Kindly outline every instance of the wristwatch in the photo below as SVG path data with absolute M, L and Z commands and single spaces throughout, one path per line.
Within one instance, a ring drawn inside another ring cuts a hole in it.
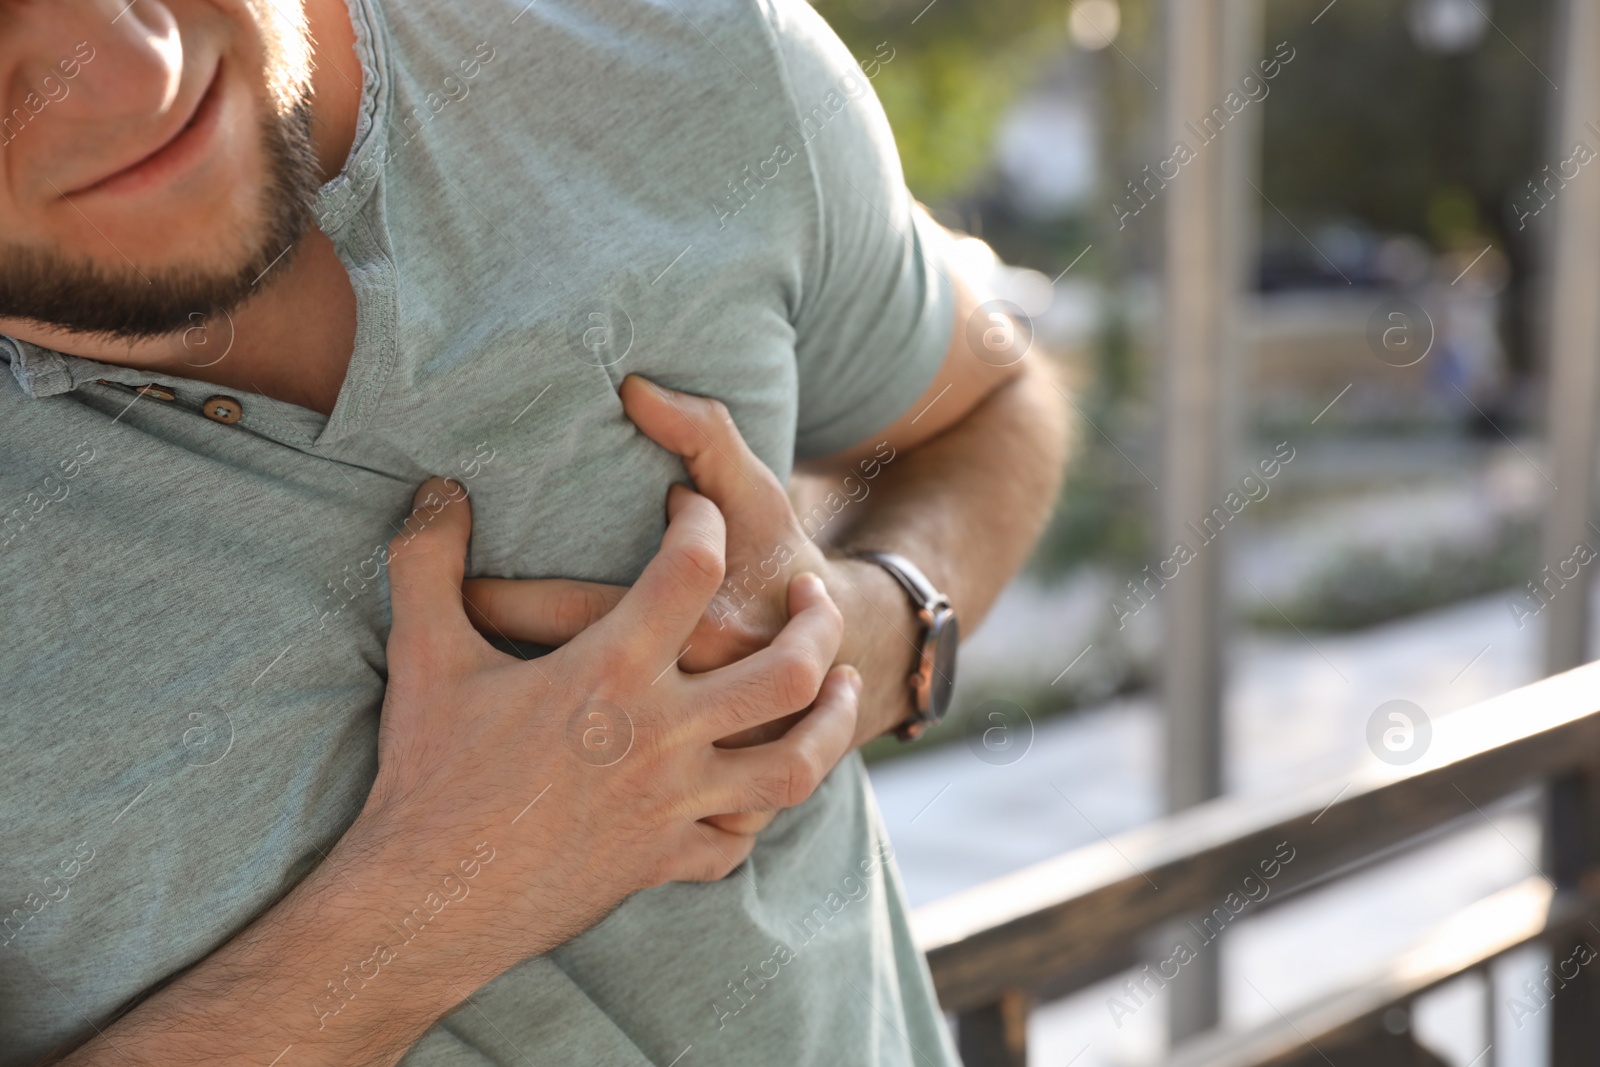
M 924 629 L 913 667 L 907 681 L 912 693 L 913 713 L 895 729 L 895 735 L 903 741 L 916 740 L 929 726 L 943 720 L 951 701 L 960 628 L 949 598 L 937 590 L 925 575 L 911 561 L 895 553 L 874 551 L 853 552 L 854 557 L 878 564 L 894 577 L 908 594 Z

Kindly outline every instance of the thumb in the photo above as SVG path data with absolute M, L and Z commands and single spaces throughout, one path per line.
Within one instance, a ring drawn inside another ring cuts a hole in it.
M 751 451 L 724 404 L 717 400 L 664 388 L 632 374 L 622 384 L 620 393 L 626 414 L 643 433 L 662 448 L 681 456 L 697 490 L 727 514 L 747 505 L 756 506 L 778 502 L 787 507 L 787 496 L 774 473 Z
M 606 614 L 619 602 L 626 591 L 626 587 L 566 579 L 525 579 L 476 578 L 465 580 L 463 594 L 469 620 L 486 637 L 499 637 L 557 647 L 572 639 Z
M 471 526 L 471 514 L 464 486 L 454 481 L 434 476 L 417 489 L 412 508 L 401 529 L 389 543 L 387 558 L 392 617 L 391 640 L 411 640 L 438 632 L 440 627 L 471 632 L 462 607 L 461 590 Z

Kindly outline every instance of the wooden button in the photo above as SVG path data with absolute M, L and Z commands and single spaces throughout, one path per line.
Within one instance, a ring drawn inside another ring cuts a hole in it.
M 202 410 L 206 417 L 223 424 L 235 424 L 242 416 L 242 407 L 239 401 L 231 397 L 218 395 L 207 399 L 202 406 Z
M 171 390 L 157 384 L 152 383 L 135 387 L 135 391 L 142 396 L 161 401 L 174 401 L 175 393 Z

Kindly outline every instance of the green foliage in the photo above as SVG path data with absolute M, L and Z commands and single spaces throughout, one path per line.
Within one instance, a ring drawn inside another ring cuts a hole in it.
M 903 53 L 880 73 L 876 88 L 897 134 L 897 141 L 909 185 L 921 200 L 940 200 L 968 189 L 989 162 L 994 127 L 1001 112 L 1014 95 L 1013 79 L 988 69 L 994 64 L 948 42 L 932 48 L 914 63 L 902 63 Z
M 1060 577 L 1082 564 L 1093 561 L 1113 563 L 1129 571 L 1137 570 L 1148 558 L 1150 550 L 1150 524 L 1144 483 L 1119 453 L 1092 429 L 1093 439 L 1082 435 L 1051 521 L 1034 552 L 1029 568 L 1044 578 Z
M 1030 82 L 1042 60 L 1066 46 L 1064 8 L 1060 3 L 1035 0 L 939 0 L 923 9 L 924 0 L 876 4 L 845 0 L 817 0 L 815 5 L 857 57 L 870 56 L 881 41 L 896 49 L 893 61 L 883 66 L 874 84 L 897 140 L 909 187 L 919 199 L 935 203 L 968 191 L 981 179 L 991 157 L 995 128 L 1005 109 Z
M 1121 302 L 1107 295 L 1101 327 L 1094 344 L 1095 384 L 1074 398 L 1073 422 L 1078 434 L 1072 446 L 1072 460 L 1053 516 L 1032 557 L 1031 570 L 1045 578 L 1062 576 L 1084 562 L 1108 562 L 1132 572 L 1144 563 L 1150 550 L 1149 486 L 1133 463 L 1143 467 L 1153 460 L 1133 458 L 1129 450 L 1138 451 L 1133 438 L 1148 436 L 1130 433 L 1138 387 L 1132 329 Z

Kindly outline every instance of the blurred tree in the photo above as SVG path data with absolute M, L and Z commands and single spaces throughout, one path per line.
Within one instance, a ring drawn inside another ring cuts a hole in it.
M 1147 485 L 1121 452 L 1143 465 L 1153 442 L 1149 358 L 1139 341 L 1148 292 L 1129 281 L 1149 277 L 1160 263 L 1161 204 L 1119 229 L 1109 205 L 1127 181 L 1171 150 L 1162 143 L 1160 5 L 1154 0 L 1119 0 L 1120 31 L 1109 48 L 1084 52 L 1067 31 L 1072 0 L 812 0 L 855 54 L 866 60 L 882 42 L 896 50 L 873 81 L 896 135 L 911 190 L 945 218 L 983 236 L 1007 260 L 1056 276 L 1092 244 L 1072 277 L 1101 284 L 1104 316 L 1077 402 L 1096 428 L 1085 429 L 1059 514 L 1038 558 L 1051 571 L 1093 559 L 1121 566 L 1146 552 Z M 1546 144 L 1546 114 L 1557 73 L 1549 60 L 1549 0 L 1264 0 L 1266 50 L 1285 40 L 1297 51 L 1264 100 L 1262 191 L 1293 223 L 1262 203 L 1263 242 L 1307 259 L 1313 275 L 1322 265 L 1302 236 L 1339 223 L 1377 235 L 1414 234 L 1440 252 L 1495 243 L 1512 264 L 1504 333 L 1515 371 L 1529 371 L 1536 230 L 1552 213 L 1521 229 L 1515 204 L 1544 165 L 1567 157 Z M 993 163 L 995 134 L 1007 109 L 1025 93 L 1053 79 L 1076 82 L 1095 114 L 1101 191 L 1085 205 L 1054 219 L 1029 218 L 1010 202 Z M 1412 22 L 1428 5 L 1471 9 L 1488 17 L 1477 36 L 1448 51 L 1429 50 Z
M 1312 25 L 1316 4 L 1267 4 L 1268 39 L 1288 41 L 1298 51 L 1292 67 L 1276 83 L 1266 111 L 1264 190 L 1289 216 L 1311 220 L 1353 216 L 1380 230 L 1441 237 L 1428 222 L 1434 198 L 1451 186 L 1467 191 L 1479 216 L 1503 230 L 1511 192 L 1531 176 L 1543 147 L 1547 96 L 1553 89 L 1540 67 L 1549 12 L 1546 0 L 1475 1 L 1492 19 L 1492 27 L 1472 47 L 1456 52 L 1426 51 L 1407 27 L 1412 0 L 1339 0 Z
M 974 189 L 990 164 L 995 129 L 1004 111 L 1036 73 L 1042 60 L 1061 51 L 1066 41 L 1065 4 L 1057 0 L 835 0 L 816 0 L 815 6 L 858 57 L 868 57 L 881 41 L 895 48 L 895 59 L 884 65 L 874 83 L 896 135 L 910 188 L 923 201 L 937 204 Z
M 1144 117 L 1153 89 L 1144 72 L 1154 69 L 1152 0 L 1121 0 L 1115 47 L 1086 52 L 1074 46 L 1068 30 L 1069 0 L 812 0 L 855 55 L 865 59 L 884 41 L 896 51 L 894 61 L 883 65 L 873 82 L 895 135 L 911 191 L 944 218 L 984 237 L 1006 261 L 1057 275 L 1092 243 L 1097 250 L 1074 268 L 1076 279 L 1121 278 L 1141 267 L 1158 245 L 1159 223 L 1113 237 L 1108 195 L 1094 195 L 1088 208 L 1053 219 L 1028 218 L 1007 199 L 993 165 L 995 135 L 1006 110 L 1028 90 L 1050 76 L 1087 74 L 1103 172 L 1134 172 L 1154 148 Z M 1126 408 L 1142 390 L 1127 309 L 1119 294 L 1108 292 L 1089 381 L 1076 401 L 1098 430 L 1082 433 L 1060 509 L 1034 563 L 1047 573 L 1060 574 L 1087 559 L 1111 559 L 1126 567 L 1143 558 L 1147 540 L 1144 483 L 1101 430 L 1129 448 Z
M 1472 253 L 1492 241 L 1510 258 L 1512 282 L 1505 333 L 1516 370 L 1529 370 L 1528 285 L 1535 274 L 1534 226 L 1520 227 L 1516 204 L 1546 162 L 1554 165 L 1568 153 L 1549 151 L 1546 116 L 1554 86 L 1548 39 L 1552 12 L 1549 0 L 1464 0 L 1484 23 L 1477 38 L 1456 51 L 1430 50 L 1413 26 L 1423 9 L 1452 5 L 1413 0 L 1340 0 L 1325 10 L 1318 4 L 1267 4 L 1268 41 L 1289 41 L 1298 52 L 1292 67 L 1277 82 L 1265 109 L 1263 192 L 1307 233 L 1326 223 L 1354 220 L 1380 232 L 1416 234 L 1441 251 L 1470 245 Z M 1303 243 L 1270 208 L 1264 214 L 1264 231 L 1286 245 Z

